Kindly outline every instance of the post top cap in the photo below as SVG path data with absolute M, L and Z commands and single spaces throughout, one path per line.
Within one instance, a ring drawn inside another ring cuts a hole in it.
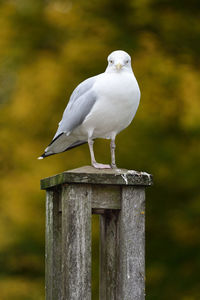
M 91 166 L 84 166 L 79 168 L 71 170 L 49 177 L 45 178 L 41 180 L 41 189 L 46 189 L 50 188 L 67 183 L 84 183 L 93 184 L 116 185 L 130 185 L 135 186 L 139 185 L 146 186 L 150 186 L 153 184 L 153 180 L 152 175 L 145 172 L 140 172 L 132 170 L 122 169 L 96 169 Z

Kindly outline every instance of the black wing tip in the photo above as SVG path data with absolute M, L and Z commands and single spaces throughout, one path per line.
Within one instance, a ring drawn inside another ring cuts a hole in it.
M 56 154 L 54 153 L 50 153 L 48 155 L 45 151 L 39 158 L 38 156 L 38 160 L 41 160 L 47 157 Z M 54 138 L 48 146 L 47 148 L 55 142 L 60 136 L 64 134 L 64 132 L 61 132 L 58 136 Z
M 43 154 L 36 159 L 41 160 L 45 158 L 46 157 L 45 153 Z
M 46 154 L 48 153 L 43 153 L 39 158 L 38 156 L 38 160 L 41 160 L 45 158 L 54 154 L 55 153 Z
M 54 143 L 60 136 L 64 134 L 64 132 L 61 132 L 59 135 L 54 138 L 48 146 L 48 147 Z M 45 154 L 45 153 L 44 152 L 44 154 Z

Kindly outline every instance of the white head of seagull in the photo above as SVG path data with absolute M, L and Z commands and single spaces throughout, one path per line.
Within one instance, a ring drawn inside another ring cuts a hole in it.
M 131 72 L 132 74 L 131 59 L 130 55 L 124 51 L 120 50 L 116 50 L 109 55 L 107 59 L 108 61 L 108 65 L 106 71 L 106 73 L 113 73 L 126 71 L 127 72 Z

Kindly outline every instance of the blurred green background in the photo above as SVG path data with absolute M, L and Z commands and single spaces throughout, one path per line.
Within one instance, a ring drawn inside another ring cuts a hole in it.
M 44 300 L 44 245 L 45 193 L 40 191 L 39 182 L 41 178 L 90 163 L 88 147 L 84 145 L 65 153 L 48 158 L 42 161 L 35 160 L 52 139 L 72 90 L 83 80 L 106 70 L 106 57 L 112 50 L 123 49 L 132 56 L 133 69 L 140 86 L 142 95 L 140 106 L 132 125 L 117 137 L 117 162 L 119 167 L 146 171 L 154 175 L 154 187 L 147 190 L 146 239 L 146 300 L 200 300 L 199 282 L 200 264 L 200 179 L 200 2 L 195 0 L 79 0 L 75 1 L 13 0 L 0 0 L 0 156 L 0 281 L 0 300 Z M 110 157 L 108 141 L 98 140 L 95 144 L 97 160 L 103 162 L 109 162 Z M 93 288 L 93 299 L 97 299 L 97 256 L 94 249 Z M 94 248 L 97 250 L 98 220 L 94 219 Z

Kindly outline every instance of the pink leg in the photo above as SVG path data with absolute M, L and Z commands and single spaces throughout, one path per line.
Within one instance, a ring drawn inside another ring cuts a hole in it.
M 91 163 L 93 167 L 100 169 L 110 169 L 111 167 L 110 165 L 97 163 L 95 159 L 93 148 L 94 141 L 92 139 L 88 138 L 88 142 L 91 158 Z
M 115 149 L 116 147 L 115 142 L 115 138 L 113 139 L 111 139 L 111 145 L 110 143 L 111 153 L 111 167 L 113 168 L 117 168 L 115 160 Z

